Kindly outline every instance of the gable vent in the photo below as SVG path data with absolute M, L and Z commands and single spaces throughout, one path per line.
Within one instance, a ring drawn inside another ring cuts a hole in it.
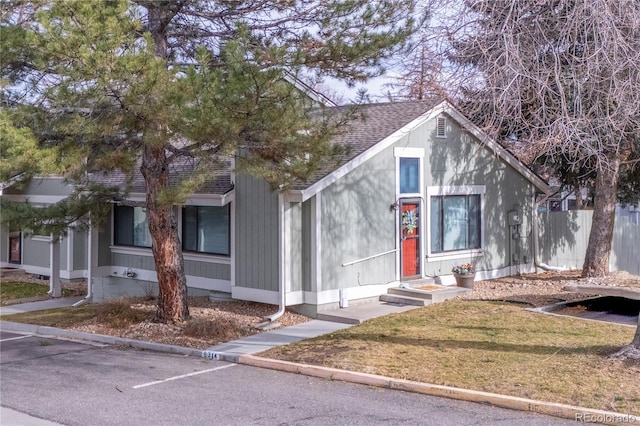
M 442 137 L 442 138 L 446 137 L 446 121 L 445 117 L 437 117 L 436 120 L 436 137 Z

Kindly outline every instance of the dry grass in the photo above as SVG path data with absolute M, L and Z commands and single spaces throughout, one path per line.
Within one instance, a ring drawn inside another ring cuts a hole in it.
M 94 305 L 95 309 L 95 318 L 98 323 L 101 323 L 117 329 L 123 329 L 128 327 L 133 324 L 145 321 L 149 321 L 153 319 L 153 312 L 145 309 L 138 309 L 131 303 L 131 299 L 127 299 L 121 298 Z
M 430 383 L 446 385 L 640 415 L 640 361 L 610 361 L 607 356 L 631 341 L 634 331 L 631 327 L 544 315 L 523 310 L 521 306 L 506 303 L 475 301 L 452 301 L 369 321 L 361 325 L 314 339 L 275 349 L 260 355 L 273 358 L 363 372 Z
M 214 345 L 262 332 L 254 327 L 264 321 L 264 317 L 277 311 L 277 306 L 243 301 L 226 301 L 214 302 L 205 297 L 189 297 L 191 318 L 179 324 L 162 324 L 153 322 L 156 308 L 156 300 L 146 298 L 124 298 L 98 304 L 87 304 L 79 307 L 30 312 L 1 316 L 3 320 L 63 328 L 82 332 L 115 336 L 166 344 L 205 349 Z M 288 311 L 277 321 L 284 327 L 307 321 L 309 318 Z
M 241 324 L 235 318 L 220 318 L 216 320 L 201 318 L 192 318 L 184 324 L 183 329 L 184 335 L 195 338 L 203 338 L 214 339 L 218 341 L 227 341 L 236 339 L 241 336 L 251 334 L 249 329 Z

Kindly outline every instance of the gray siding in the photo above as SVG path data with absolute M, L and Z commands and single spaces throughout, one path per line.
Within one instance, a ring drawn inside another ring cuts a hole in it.
M 60 243 L 60 270 L 68 270 L 67 266 L 68 264 L 67 260 L 69 255 L 68 250 L 69 245 L 68 242 L 68 237 L 66 236 L 61 238 Z
M 453 265 L 465 262 L 473 262 L 478 270 L 491 270 L 532 262 L 531 221 L 532 204 L 535 189 L 529 181 L 459 126 L 455 121 L 447 117 L 447 138 L 443 139 L 435 138 L 435 120 L 430 121 L 420 129 L 412 140 L 430 140 L 425 153 L 425 186 L 457 186 L 484 185 L 486 190 L 483 201 L 482 224 L 484 254 L 480 257 L 444 261 L 428 260 L 425 264 L 425 274 L 429 276 L 450 275 Z M 507 223 L 507 213 L 517 205 L 522 214 L 523 222 L 520 228 L 520 238 L 516 240 L 512 239 L 510 229 Z M 425 243 L 429 245 L 428 236 Z
M 312 280 L 312 258 L 313 236 L 315 233 L 315 196 L 311 199 L 306 201 L 302 205 L 302 245 L 301 249 L 302 265 L 302 291 L 313 291 Z
M 321 290 L 326 290 L 374 284 L 383 284 L 395 280 L 395 254 L 390 254 L 342 268 L 342 264 L 378 254 L 395 248 L 395 215 L 388 207 L 395 202 L 395 160 L 392 150 L 386 150 L 360 166 L 322 191 L 320 199 L 321 207 L 321 228 L 322 286 Z
M 98 266 L 107 266 L 111 265 L 111 254 L 110 247 L 112 239 L 111 237 L 112 223 L 112 216 L 108 215 L 99 225 L 98 232 L 98 239 L 97 260 Z
M 266 183 L 251 177 L 243 175 L 238 175 L 235 182 L 236 222 L 236 286 L 274 291 L 278 291 L 278 259 L 279 249 L 278 196 L 271 191 Z
M 8 262 L 9 256 L 8 247 L 9 233 L 5 226 L 0 226 L 0 262 Z
M 386 252 L 399 246 L 397 227 L 397 212 L 390 211 L 390 206 L 396 202 L 396 161 L 393 149 L 397 147 L 420 148 L 424 150 L 423 168 L 424 186 L 422 190 L 425 197 L 422 214 L 427 214 L 426 187 L 455 186 L 484 186 L 482 227 L 483 237 L 483 255 L 466 259 L 440 260 L 436 257 L 426 258 L 429 237 L 426 226 L 421 235 L 424 261 L 424 276 L 450 275 L 453 265 L 471 261 L 481 271 L 501 269 L 515 266 L 532 262 L 531 213 L 535 188 L 528 180 L 462 129 L 447 116 L 448 138 L 435 138 L 435 118 L 415 129 L 390 147 L 378 154 L 323 190 L 321 194 L 322 260 L 322 290 L 377 284 L 385 284 L 396 279 L 396 254 L 392 253 L 344 267 L 342 264 Z M 507 213 L 517 206 L 523 219 L 517 240 L 512 238 L 512 230 L 507 223 Z
M 230 265 L 226 264 L 222 264 L 189 260 L 185 260 L 185 271 L 186 275 L 196 276 L 205 278 L 226 280 L 230 280 Z M 112 255 L 113 262 L 111 266 L 122 268 L 132 268 L 153 271 L 155 271 L 155 264 L 152 256 L 133 256 L 128 254 L 114 253 Z
M 189 260 L 185 260 L 185 271 L 187 275 L 196 276 L 213 279 L 230 280 L 231 278 L 231 266 L 228 264 L 223 264 L 206 262 L 202 262 Z
M 138 269 L 154 271 L 155 267 L 154 261 L 152 256 L 146 256 L 136 255 L 117 253 L 112 253 L 111 257 L 112 261 L 111 266 L 117 267 L 130 268 L 134 268 Z
M 22 246 L 22 265 L 28 265 L 49 268 L 50 266 L 50 243 L 47 241 L 35 241 L 28 237 L 23 237 Z M 66 253 L 62 254 L 67 250 L 61 245 L 60 252 L 60 256 L 61 260 L 60 265 L 64 267 L 63 259 L 66 259 Z
M 76 232 L 74 236 L 74 247 L 73 251 L 74 255 L 72 266 L 74 270 L 83 270 L 87 268 L 88 244 L 88 234 L 85 232 Z
M 304 286 L 303 281 L 303 268 L 302 264 L 303 260 L 303 247 L 302 216 L 302 205 L 299 203 L 295 204 L 291 204 L 290 209 L 291 221 L 290 225 L 291 231 L 291 251 L 291 268 L 290 273 L 291 291 L 298 291 L 302 290 Z

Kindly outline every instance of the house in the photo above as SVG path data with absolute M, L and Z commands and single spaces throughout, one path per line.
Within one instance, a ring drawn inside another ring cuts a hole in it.
M 306 183 L 301 183 L 284 193 L 273 193 L 265 182 L 252 177 L 224 171 L 213 184 L 192 195 L 184 206 L 177 209 L 189 292 L 296 307 L 300 311 L 310 316 L 348 301 L 352 303 L 377 297 L 404 281 L 435 277 L 441 284 L 453 284 L 452 265 L 473 262 L 480 280 L 534 270 L 533 218 L 538 194 L 549 192 L 548 184 L 517 160 L 513 155 L 483 133 L 448 102 L 415 102 L 362 105 L 363 120 L 354 120 L 346 133 L 334 141 L 351 146 L 338 166 L 328 166 Z M 155 274 L 143 207 L 114 206 L 108 223 L 83 235 L 71 234 L 63 243 L 63 276 L 91 275 L 94 300 L 154 291 Z M 42 271 L 46 258 L 26 253 L 33 248 L 43 249 L 46 238 L 37 241 L 22 239 L 20 262 L 26 271 Z M 23 192 L 6 188 L 3 196 L 19 199 L 63 192 L 45 179 L 38 185 L 36 180 Z M 19 259 L 13 254 L 17 234 L 3 230 L 0 247 L 2 265 Z M 144 187 L 135 177 L 130 198 L 144 200 Z

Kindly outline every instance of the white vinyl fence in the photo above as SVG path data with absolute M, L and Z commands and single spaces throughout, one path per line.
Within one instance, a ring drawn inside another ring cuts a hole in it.
M 562 266 L 573 269 L 582 269 L 591 227 L 593 212 L 586 210 L 574 211 L 539 213 L 539 251 L 540 261 L 546 264 L 556 266 Z M 635 275 L 640 275 L 640 227 L 632 223 L 626 218 L 617 216 L 614 227 L 614 233 L 610 258 L 610 271 L 626 271 Z

